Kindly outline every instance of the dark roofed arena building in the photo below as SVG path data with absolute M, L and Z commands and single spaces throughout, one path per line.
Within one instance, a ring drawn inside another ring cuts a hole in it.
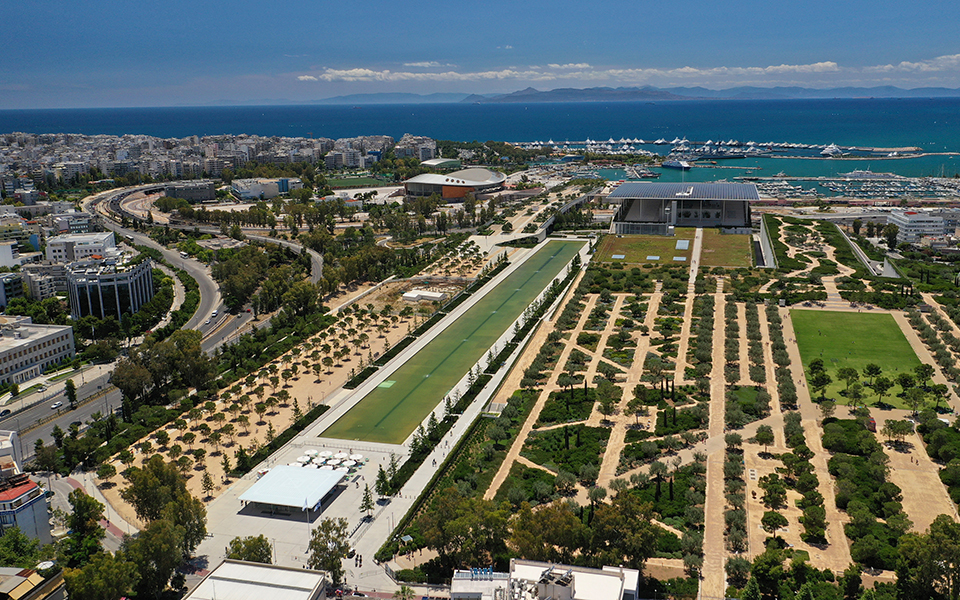
M 730 183 L 659 183 L 629 182 L 621 185 L 608 196 L 608 201 L 621 203 L 614 217 L 611 232 L 617 234 L 673 235 L 675 227 L 718 227 L 733 233 L 748 233 L 751 226 L 750 202 L 760 200 L 754 184 Z

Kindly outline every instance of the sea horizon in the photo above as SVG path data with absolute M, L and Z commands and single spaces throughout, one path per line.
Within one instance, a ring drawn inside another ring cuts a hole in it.
M 825 99 L 741 100 L 728 99 L 610 102 L 474 104 L 466 103 L 340 105 L 292 105 L 0 110 L 0 133 L 146 135 L 162 138 L 183 138 L 191 136 L 250 135 L 288 137 L 337 138 L 387 134 L 398 140 L 405 133 L 427 136 L 438 140 L 527 142 L 552 140 L 560 146 L 566 141 L 640 138 L 649 141 L 657 139 L 726 140 L 793 143 L 888 148 L 919 147 L 928 153 L 960 153 L 960 98 L 872 98 L 868 99 Z M 951 176 L 960 170 L 953 155 L 928 157 L 883 162 L 882 170 L 913 176 L 942 174 Z M 827 161 L 809 161 L 802 168 L 808 174 L 837 170 L 820 167 Z M 880 161 L 856 161 L 841 168 L 848 170 Z

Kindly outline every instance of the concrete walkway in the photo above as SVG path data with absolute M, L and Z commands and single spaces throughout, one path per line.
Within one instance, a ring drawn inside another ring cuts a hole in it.
M 725 331 L 724 323 L 725 297 L 722 291 L 722 278 L 715 297 L 712 369 L 710 380 L 709 436 L 714 442 L 707 457 L 706 479 L 707 485 L 704 512 L 705 524 L 703 546 L 704 557 L 700 587 L 700 598 L 724 598 L 726 589 L 725 565 L 726 559 L 724 510 L 725 504 L 723 466 L 725 455 L 725 445 L 722 438 L 725 430 L 725 389 L 723 372 Z

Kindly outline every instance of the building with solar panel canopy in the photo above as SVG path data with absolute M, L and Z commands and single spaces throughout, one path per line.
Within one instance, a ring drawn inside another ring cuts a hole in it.
M 608 202 L 620 204 L 611 224 L 611 233 L 620 234 L 673 235 L 675 227 L 689 227 L 720 228 L 729 233 L 749 233 L 751 226 L 750 202 L 760 200 L 755 185 L 739 183 L 666 183 L 628 182 L 621 185 L 606 198 Z

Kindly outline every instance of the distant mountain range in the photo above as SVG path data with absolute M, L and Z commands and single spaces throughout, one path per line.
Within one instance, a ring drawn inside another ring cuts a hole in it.
M 900 98 L 935 98 L 960 97 L 960 89 L 927 87 L 923 88 L 905 89 L 892 86 L 864 87 L 843 87 L 823 89 L 796 87 L 775 87 L 769 88 L 746 86 L 717 90 L 700 87 L 683 87 L 661 88 L 645 86 L 641 87 L 629 87 L 561 88 L 543 91 L 529 87 L 525 89 L 506 94 L 484 94 L 438 93 L 425 95 L 410 93 L 375 93 L 338 96 L 303 104 L 419 104 L 442 103 L 513 103 L 678 101 L 701 99 L 739 99 L 746 100 L 807 99 Z

